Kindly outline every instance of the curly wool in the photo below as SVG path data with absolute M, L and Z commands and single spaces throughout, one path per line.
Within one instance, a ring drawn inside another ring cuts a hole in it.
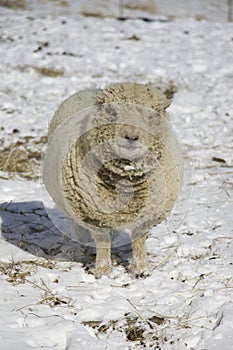
M 157 89 L 152 88 L 151 84 L 140 84 L 128 82 L 129 83 L 117 83 L 109 85 L 104 91 L 97 96 L 97 101 L 102 104 L 103 103 L 117 103 L 115 102 L 124 103 L 130 103 L 135 104 L 149 108 L 156 111 L 164 114 L 165 109 L 170 105 L 171 101 L 167 99 L 162 92 Z

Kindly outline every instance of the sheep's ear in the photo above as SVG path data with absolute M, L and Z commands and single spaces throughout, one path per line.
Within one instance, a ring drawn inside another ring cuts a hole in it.
M 164 100 L 164 104 L 163 107 L 165 111 L 170 105 L 171 105 L 172 101 L 171 99 L 166 99 Z

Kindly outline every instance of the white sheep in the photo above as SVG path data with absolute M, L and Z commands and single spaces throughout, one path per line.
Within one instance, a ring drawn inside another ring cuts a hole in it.
M 87 90 L 74 94 L 62 103 L 56 112 L 50 124 L 48 133 L 49 141 L 44 161 L 43 176 L 46 187 L 55 202 L 66 214 L 74 219 L 76 235 L 79 240 L 90 232 L 96 243 L 96 262 L 94 272 L 97 277 L 111 273 L 111 234 L 120 230 L 127 230 L 131 232 L 133 256 L 131 267 L 132 272 L 137 276 L 142 276 L 148 274 L 148 266 L 145 242 L 148 231 L 166 218 L 170 213 L 176 201 L 180 188 L 182 176 L 182 156 L 180 147 L 171 129 L 166 109 L 170 103 L 161 92 L 148 85 L 133 83 L 115 83 L 102 90 Z

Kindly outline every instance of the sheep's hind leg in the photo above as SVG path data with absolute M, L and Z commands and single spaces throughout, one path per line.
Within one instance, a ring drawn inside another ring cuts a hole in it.
M 93 270 L 92 271 L 97 278 L 99 278 L 103 276 L 104 275 L 109 275 L 112 269 L 111 258 L 111 242 L 110 233 L 102 232 L 100 233 L 93 233 L 93 236 L 95 240 L 96 244 L 96 258 L 95 269 Z
M 145 243 L 147 236 L 148 235 L 143 235 L 142 237 L 138 237 L 134 239 L 133 239 L 132 243 L 133 255 L 133 259 L 131 264 L 130 267 L 131 272 L 137 277 L 144 277 L 150 275 L 148 261 L 146 248 Z

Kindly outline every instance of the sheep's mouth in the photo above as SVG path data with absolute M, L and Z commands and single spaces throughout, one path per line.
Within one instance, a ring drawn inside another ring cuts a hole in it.
M 143 157 L 145 153 L 146 152 L 144 148 L 140 147 L 124 147 L 120 146 L 119 148 L 118 146 L 118 150 L 117 154 L 119 158 L 123 158 L 122 157 L 126 158 L 130 160 L 134 160 L 139 159 Z
M 120 141 L 118 141 L 116 147 L 116 153 L 118 157 L 123 158 L 128 158 L 129 160 L 134 159 L 142 158 L 146 152 L 148 150 L 147 149 L 144 145 L 139 142 L 132 142 L 132 143 L 122 140 Z
M 141 141 L 137 140 L 128 139 L 124 138 L 118 138 L 120 139 L 116 139 L 116 144 L 117 142 L 118 146 L 126 148 L 135 149 L 144 147 L 144 146 Z
M 121 148 L 126 149 L 131 151 L 135 151 L 139 150 L 143 148 L 141 144 L 131 144 L 133 145 L 126 143 L 124 144 L 119 144 L 118 146 Z

